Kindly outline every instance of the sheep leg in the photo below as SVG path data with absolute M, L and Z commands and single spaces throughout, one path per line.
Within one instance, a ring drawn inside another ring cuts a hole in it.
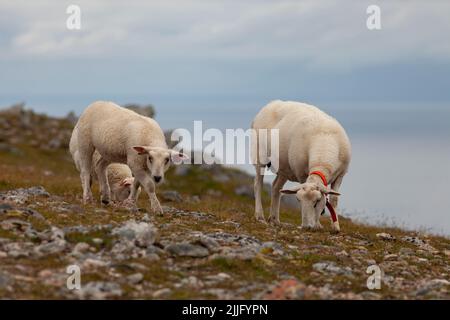
M 280 225 L 279 210 L 280 212 L 280 199 L 281 195 L 280 192 L 287 180 L 286 178 L 278 174 L 272 184 L 271 197 L 271 206 L 269 219 L 269 223 L 275 224 L 276 225 Z
M 95 165 L 95 172 L 97 176 L 99 182 L 101 194 L 101 202 L 106 205 L 108 205 L 110 201 L 111 197 L 111 192 L 107 177 L 106 169 L 109 164 L 108 160 L 107 162 L 103 157 L 99 159 Z
M 340 227 L 338 217 L 337 206 L 338 208 L 338 196 L 334 195 L 330 195 L 329 197 L 329 201 L 332 206 L 335 209 L 336 213 L 336 222 L 332 222 L 332 227 L 336 232 L 340 232 Z M 332 182 L 331 187 L 334 191 L 338 192 L 342 183 L 344 175 L 341 175 L 336 178 L 334 182 Z
M 137 202 L 139 194 L 138 190 L 140 185 L 138 179 L 134 179 L 133 185 L 131 187 L 129 199 L 135 203 Z
M 91 183 L 92 179 L 91 175 L 92 169 L 92 156 L 95 149 L 91 146 L 85 146 L 79 145 L 79 155 L 80 177 L 83 190 L 83 199 L 84 205 L 93 201 L 93 197 L 91 189 Z
M 255 165 L 256 173 L 254 183 L 255 206 L 255 216 L 256 220 L 263 222 L 265 221 L 263 208 L 262 203 L 261 195 L 263 183 L 263 179 L 264 177 L 262 173 L 261 175 L 262 170 L 264 170 L 264 166 L 259 165 Z
M 141 169 L 133 171 L 133 168 L 132 170 L 135 177 L 139 182 L 140 184 L 144 189 L 147 194 L 148 194 L 151 206 L 151 210 L 159 215 L 163 215 L 163 211 L 159 201 L 156 196 L 155 191 L 156 187 L 150 174 L 148 171 Z
M 129 196 L 123 203 L 124 206 L 133 211 L 137 211 L 138 210 L 137 205 L 137 201 L 140 193 L 139 190 L 140 184 L 137 178 L 135 178 L 133 183 L 130 189 L 130 194 Z

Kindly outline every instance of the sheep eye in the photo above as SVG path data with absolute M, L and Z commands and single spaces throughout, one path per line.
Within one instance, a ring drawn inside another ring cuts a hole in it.
M 149 158 L 148 158 L 150 162 L 151 164 L 153 160 L 153 159 L 150 155 Z
M 314 206 L 314 208 L 316 208 L 320 200 L 316 201 L 316 202 Z
M 167 164 L 169 162 L 169 158 L 166 158 L 165 160 L 165 164 Z

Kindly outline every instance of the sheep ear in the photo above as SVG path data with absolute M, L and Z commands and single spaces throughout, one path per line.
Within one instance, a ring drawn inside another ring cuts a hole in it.
M 285 194 L 296 194 L 299 189 L 289 190 L 291 189 L 283 189 L 285 190 L 281 190 L 280 193 Z
M 139 156 L 140 155 L 148 153 L 148 151 L 145 147 L 141 146 L 134 146 L 133 149 L 138 152 Z
M 335 191 L 331 189 L 327 191 L 326 194 L 331 195 L 339 196 L 341 195 L 340 193 Z
M 188 160 L 189 158 L 189 156 L 184 153 L 180 151 L 170 150 L 171 154 L 171 160 L 176 164 L 178 164 L 185 160 Z
M 134 179 L 135 178 L 126 178 L 122 180 L 120 184 L 120 186 L 131 186 Z

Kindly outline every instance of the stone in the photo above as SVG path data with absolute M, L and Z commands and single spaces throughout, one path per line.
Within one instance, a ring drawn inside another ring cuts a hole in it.
M 234 191 L 236 195 L 243 196 L 251 198 L 253 198 L 254 194 L 254 190 L 252 186 L 248 185 L 241 185 L 241 186 L 236 187 Z
M 112 231 L 112 235 L 117 235 L 122 238 L 128 241 L 133 242 L 136 246 L 144 248 L 151 246 L 156 241 L 158 234 L 156 227 L 155 228 L 153 224 L 144 222 L 135 222 L 134 220 L 130 220 L 120 227 L 117 228 Z
M 184 242 L 181 243 L 177 243 L 169 244 L 169 245 L 165 247 L 165 250 L 171 254 L 176 256 L 202 258 L 209 255 L 209 253 L 208 249 L 202 246 Z
M 179 202 L 177 203 L 183 202 L 183 199 L 181 195 L 176 191 L 172 191 L 174 190 L 170 191 L 165 191 L 160 194 L 162 199 L 165 201 L 174 202 Z
M 260 251 L 262 253 L 269 253 L 275 255 L 283 255 L 284 253 L 282 246 L 275 242 L 271 241 L 269 242 L 265 242 L 261 244 Z
M 172 293 L 172 290 L 168 288 L 165 288 L 158 290 L 154 292 L 152 296 L 156 299 L 160 299 L 166 297 Z
M 384 258 L 385 261 L 391 261 L 396 260 L 398 259 L 398 255 L 396 254 L 387 254 L 389 255 L 385 255 Z
M 122 290 L 119 284 L 112 282 L 105 282 L 98 281 L 94 282 L 90 282 L 82 286 L 80 290 L 74 292 L 79 296 L 80 299 L 86 299 L 101 300 L 110 298 L 119 297 L 122 295 Z
M 352 272 L 351 268 L 347 267 L 341 267 L 337 266 L 334 262 L 326 261 L 324 262 L 320 262 L 313 264 L 313 269 L 319 272 L 324 273 L 330 273 L 342 275 L 350 275 L 353 273 Z
M 231 276 L 229 274 L 225 273 L 219 273 L 215 275 L 210 275 L 205 277 L 205 280 L 215 282 L 220 282 L 228 280 L 232 279 L 231 278 Z
M 141 273 L 134 273 L 136 274 L 132 274 L 126 277 L 127 281 L 131 283 L 132 284 L 138 284 L 142 282 L 144 278 L 143 274 Z
M 382 240 L 391 241 L 395 241 L 396 239 L 395 237 L 388 233 L 379 233 L 375 235 L 377 236 L 376 237 Z

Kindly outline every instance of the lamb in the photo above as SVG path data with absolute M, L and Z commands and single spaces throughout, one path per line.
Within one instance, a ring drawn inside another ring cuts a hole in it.
M 102 203 L 108 204 L 110 200 L 110 188 L 106 175 L 106 168 L 111 163 L 120 163 L 127 164 L 135 178 L 131 187 L 131 191 L 126 203 L 135 205 L 138 194 L 138 187 L 142 186 L 144 190 L 149 196 L 151 209 L 158 214 L 162 214 L 163 210 L 156 196 L 156 186 L 164 181 L 164 174 L 170 166 L 171 162 L 178 163 L 188 159 L 184 153 L 168 149 L 162 129 L 155 120 L 140 115 L 117 105 L 112 102 L 98 101 L 88 106 L 80 117 L 76 125 L 72 139 L 77 139 L 79 156 L 80 175 L 83 192 L 83 201 L 87 203 L 92 201 L 92 194 L 90 186 L 90 172 L 92 165 L 92 157 L 95 149 L 102 156 L 95 164 L 95 172 L 98 178 L 100 185 Z
M 111 189 L 111 197 L 113 201 L 122 202 L 127 199 L 131 191 L 131 187 L 134 181 L 134 178 L 131 171 L 127 165 L 123 164 L 115 163 L 111 163 L 107 168 L 107 179 Z M 77 128 L 75 127 L 71 138 L 69 147 L 76 167 L 79 172 L 80 170 L 80 160 L 79 153 L 78 149 Z M 100 160 L 101 156 L 97 151 L 94 151 L 92 163 L 95 164 Z M 91 172 L 90 185 L 92 185 L 92 178 L 96 176 L 94 168 L 91 168 Z M 138 191 L 140 191 L 140 187 Z
M 351 154 L 351 147 L 349 139 L 344 129 L 336 120 L 314 106 L 297 102 L 276 100 L 265 106 L 256 116 L 252 124 L 253 133 L 252 140 L 252 160 L 256 170 L 254 189 L 255 193 L 255 216 L 257 220 L 264 221 L 264 214 L 261 199 L 261 192 L 265 167 L 269 167 L 277 175 L 272 185 L 269 223 L 280 224 L 279 211 L 281 194 L 295 194 L 301 206 L 302 228 L 309 229 L 322 229 L 319 219 L 327 205 L 333 220 L 332 227 L 336 232 L 340 231 L 340 226 L 334 211 L 338 205 L 339 189 L 350 164 Z M 272 146 L 270 136 L 271 130 L 278 130 L 279 137 L 278 150 L 271 150 Z M 288 180 L 301 183 L 291 190 L 281 190 Z M 265 131 L 269 133 L 267 140 L 261 138 L 260 134 Z

